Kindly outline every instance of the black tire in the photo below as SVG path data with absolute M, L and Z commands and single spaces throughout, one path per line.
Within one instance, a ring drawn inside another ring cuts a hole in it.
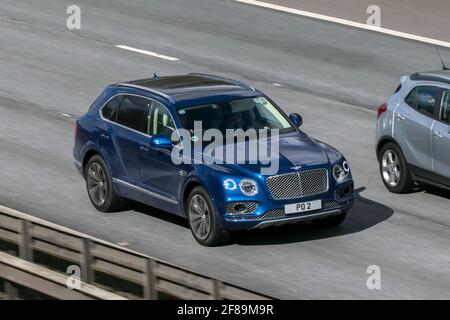
M 396 144 L 389 142 L 380 150 L 379 157 L 379 171 L 384 185 L 390 192 L 398 194 L 403 193 L 410 191 L 413 186 L 413 181 L 406 161 L 400 148 Z M 388 157 L 389 153 L 394 157 L 394 161 L 398 164 L 393 166 L 397 168 L 394 170 L 399 173 L 398 181 L 392 181 L 392 179 L 388 178 L 390 175 L 388 167 L 387 169 L 388 164 L 386 164 L 386 157 Z
M 218 218 L 218 216 L 208 194 L 204 188 L 200 186 L 196 186 L 191 192 L 186 203 L 186 213 L 192 234 L 198 243 L 205 246 L 216 246 L 225 243 L 229 237 L 229 232 L 221 228 Z M 204 213 L 205 214 L 201 214 L 202 208 L 206 208 Z M 201 226 L 202 223 L 207 226 L 203 229 Z M 201 232 L 203 230 L 206 232 Z
M 110 212 L 119 209 L 123 204 L 123 199 L 116 194 L 113 187 L 111 175 L 105 162 L 99 155 L 93 155 L 84 167 L 84 175 L 86 183 L 86 187 L 90 201 L 97 210 L 103 212 Z M 96 179 L 101 180 L 102 184 L 98 190 L 104 192 L 104 197 L 102 197 L 96 198 L 96 192 L 92 189 L 95 184 L 101 183 L 93 178 L 92 174 L 93 172 Z M 96 169 L 98 173 L 94 173 Z M 100 202 L 100 198 L 104 199 Z M 99 174 L 98 172 L 103 172 Z
M 315 220 L 313 220 L 313 224 L 319 227 L 324 228 L 334 227 L 340 225 L 346 218 L 347 212 L 345 211 L 337 215 L 328 216 L 328 217 Z

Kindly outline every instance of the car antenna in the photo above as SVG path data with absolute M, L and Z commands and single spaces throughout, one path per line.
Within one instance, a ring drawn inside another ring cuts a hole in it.
M 442 66 L 442 70 L 446 71 L 450 70 L 445 64 L 439 50 L 440 49 L 436 47 L 437 52 L 441 61 Z
M 159 79 L 159 76 L 155 73 L 154 72 L 153 80 L 155 80 Z

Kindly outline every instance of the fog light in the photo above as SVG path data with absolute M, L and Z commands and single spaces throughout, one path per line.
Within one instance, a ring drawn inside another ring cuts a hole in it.
M 233 209 L 234 213 L 246 213 L 247 211 L 247 206 L 241 203 L 240 203 L 233 205 Z

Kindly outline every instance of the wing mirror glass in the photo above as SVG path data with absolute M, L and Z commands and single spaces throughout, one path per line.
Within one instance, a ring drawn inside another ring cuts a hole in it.
M 150 138 L 150 144 L 152 147 L 163 148 L 172 148 L 173 146 L 173 145 L 169 137 L 162 135 L 155 135 Z
M 291 113 L 289 116 L 290 119 L 296 127 L 300 127 L 303 123 L 303 120 L 301 116 L 297 113 Z

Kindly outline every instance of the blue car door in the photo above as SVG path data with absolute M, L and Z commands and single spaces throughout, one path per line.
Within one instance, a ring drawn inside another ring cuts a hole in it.
M 115 137 L 116 126 L 115 123 L 118 109 L 123 99 L 124 95 L 117 95 L 112 98 L 104 105 L 100 111 L 102 119 L 107 121 L 96 121 L 96 126 L 98 141 L 98 145 L 99 151 L 109 165 L 111 171 L 114 177 L 121 174 L 123 166 L 121 161 L 121 157 L 118 157 L 116 148 Z
M 140 155 L 141 179 L 141 184 L 151 191 L 157 193 L 165 198 L 170 199 L 169 202 L 179 201 L 178 200 L 182 184 L 185 178 L 186 171 L 185 165 L 177 165 L 172 162 L 171 155 L 171 149 L 152 147 L 148 140 L 142 147 L 142 151 Z M 175 125 L 169 111 L 161 103 L 153 102 L 149 119 L 149 135 L 165 135 L 169 137 L 175 129 Z
M 148 135 L 146 134 L 148 121 L 149 109 L 152 102 L 148 99 L 140 96 L 126 95 L 119 107 L 116 118 L 116 124 L 114 127 L 114 138 L 118 154 L 123 166 L 123 176 L 120 178 L 134 185 L 139 184 L 140 178 L 140 157 L 142 150 L 142 145 L 146 143 L 149 139 Z

